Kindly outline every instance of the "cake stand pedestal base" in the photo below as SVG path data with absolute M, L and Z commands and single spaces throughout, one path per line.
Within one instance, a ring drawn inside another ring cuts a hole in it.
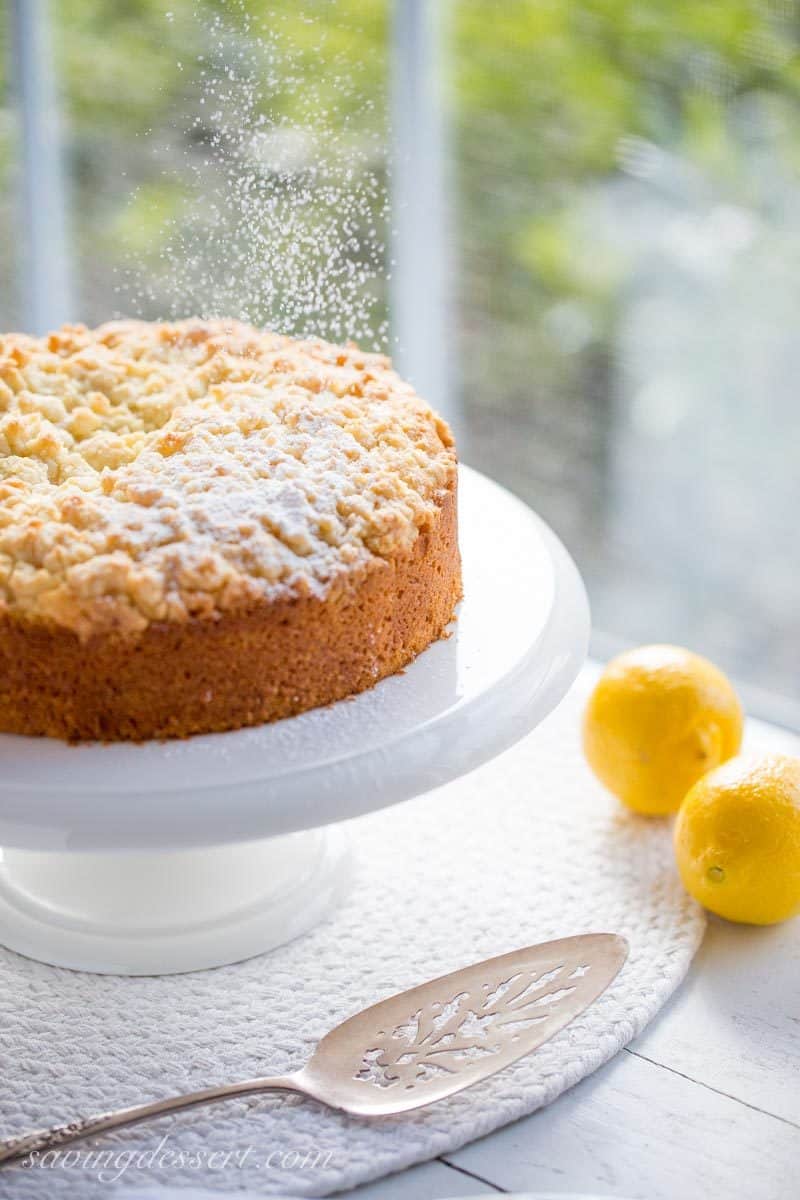
M 4 849 L 0 862 L 0 944 L 50 965 L 107 974 L 143 975 L 179 973 L 237 962 L 293 939 L 321 920 L 339 900 L 349 883 L 350 863 L 346 836 L 340 826 L 329 826 L 251 842 L 207 848 L 159 852 L 138 851 L 67 853 Z

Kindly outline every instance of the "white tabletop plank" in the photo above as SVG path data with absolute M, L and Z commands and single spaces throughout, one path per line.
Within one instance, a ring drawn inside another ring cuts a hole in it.
M 484 1196 L 499 1193 L 500 1189 L 495 1187 L 482 1178 L 475 1178 L 438 1160 L 434 1160 L 343 1194 L 341 1200 L 443 1200 L 448 1197 Z
M 511 1191 L 583 1191 L 650 1200 L 706 1200 L 715 1195 L 730 1200 L 786 1200 L 794 1194 L 800 1155 L 800 1130 L 628 1053 L 624 1052 L 545 1109 L 447 1158 Z
M 685 985 L 632 1046 L 632 1050 L 755 1107 L 795 1123 L 800 1130 L 800 920 L 766 928 L 736 926 L 712 919 Z

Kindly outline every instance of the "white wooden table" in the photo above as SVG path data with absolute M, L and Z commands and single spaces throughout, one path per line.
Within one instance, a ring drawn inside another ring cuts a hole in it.
M 610 1062 L 545 1109 L 451 1155 L 345 1194 L 353 1200 L 426 1200 L 507 1192 L 568 1194 L 578 1192 L 638 1200 L 790 1200 L 800 1196 L 800 920 L 760 930 L 712 920 L 686 982 L 643 1034 Z M 800 753 L 798 740 L 774 728 L 751 721 L 748 744 Z

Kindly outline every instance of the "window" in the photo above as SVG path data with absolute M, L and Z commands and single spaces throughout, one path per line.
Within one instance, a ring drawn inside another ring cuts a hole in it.
M 548 0 L 503 4 L 456 0 L 451 58 L 456 90 L 461 330 L 468 455 L 477 466 L 507 482 L 554 525 L 579 562 L 590 592 L 595 627 L 613 636 L 596 643 L 675 641 L 707 653 L 745 683 L 797 699 L 800 657 L 795 615 L 800 599 L 800 527 L 795 519 L 800 410 L 796 397 L 800 211 L 798 183 L 798 5 L 744 0 L 620 0 L 595 3 Z M 792 710 L 757 697 L 754 708 L 794 721 Z
M 796 517 L 800 407 L 794 397 L 800 308 L 799 12 L 795 0 L 334 0 L 63 0 L 58 4 L 21 0 L 0 9 L 0 36 L 6 68 L 0 114 L 0 228 L 11 249 L 30 225 L 21 211 L 31 168 L 18 133 L 20 113 L 57 81 L 59 139 L 66 167 L 65 237 L 49 260 L 63 269 L 71 315 L 95 323 L 117 312 L 156 316 L 192 310 L 221 312 L 386 347 L 399 335 L 399 363 L 454 419 L 465 459 L 511 487 L 543 514 L 571 549 L 588 583 L 600 654 L 625 642 L 676 641 L 706 653 L 754 691 L 756 710 L 796 725 L 800 656 L 794 616 L 800 607 L 800 533 Z M 0 259 L 0 316 L 5 327 L 29 317 L 30 237 L 27 259 L 10 251 Z M 25 74 L 19 38 L 46 35 L 53 50 L 53 69 Z M 58 186 L 47 201 L 57 224 Z

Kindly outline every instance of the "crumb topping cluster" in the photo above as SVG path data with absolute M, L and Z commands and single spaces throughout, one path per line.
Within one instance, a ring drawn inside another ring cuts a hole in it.
M 16 333 L 0 337 L 0 612 L 55 622 L 86 636 L 99 629 L 142 630 L 149 622 L 212 615 L 260 599 L 287 595 L 328 594 L 354 571 L 407 550 L 437 511 L 437 502 L 455 474 L 455 454 L 449 428 L 391 369 L 387 358 L 314 340 L 299 341 L 234 322 L 189 320 L 172 324 L 120 321 L 91 330 L 70 325 L 40 340 Z

